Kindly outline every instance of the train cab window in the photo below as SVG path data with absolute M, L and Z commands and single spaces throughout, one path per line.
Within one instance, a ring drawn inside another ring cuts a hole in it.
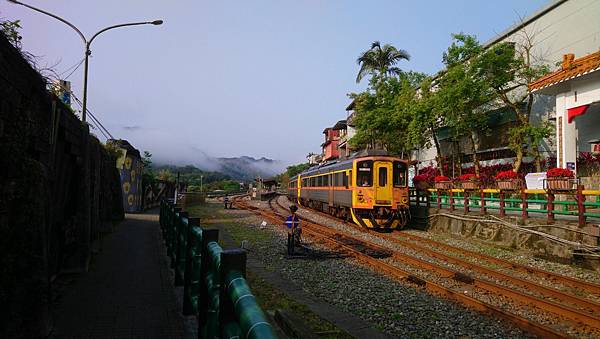
M 405 187 L 407 184 L 407 167 L 405 163 L 403 162 L 396 161 L 394 162 L 393 173 L 393 183 L 395 187 Z
M 387 186 L 387 172 L 388 172 L 386 167 L 381 167 L 379 168 L 378 179 L 378 184 L 380 187 L 384 187 Z
M 373 184 L 373 161 L 368 160 L 357 163 L 357 172 L 356 177 L 357 181 L 356 185 L 363 187 L 371 187 Z

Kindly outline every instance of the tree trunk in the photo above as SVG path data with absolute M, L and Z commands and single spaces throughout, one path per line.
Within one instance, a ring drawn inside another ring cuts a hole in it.
M 536 172 L 540 172 L 542 171 L 541 164 L 541 157 L 538 145 L 536 144 L 534 145 L 532 145 L 532 152 L 534 156 L 534 160 L 536 168 Z
M 473 133 L 471 133 L 469 138 L 473 152 L 473 160 L 475 171 L 475 173 L 478 177 L 480 174 L 480 165 L 477 153 L 477 148 Z
M 521 147 L 516 150 L 516 158 L 513 167 L 514 172 L 519 172 L 520 168 L 522 164 L 523 158 L 523 148 Z
M 437 137 L 435 133 L 435 129 L 433 125 L 430 125 L 431 132 L 433 137 L 434 143 L 436 150 L 436 160 L 438 168 L 440 172 L 440 175 L 445 175 L 444 172 L 444 166 L 442 158 L 441 149 L 438 138 Z

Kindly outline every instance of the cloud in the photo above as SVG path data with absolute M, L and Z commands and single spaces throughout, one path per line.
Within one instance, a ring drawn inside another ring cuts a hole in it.
M 128 131 L 136 131 L 142 129 L 142 127 L 138 125 L 134 125 L 132 126 L 123 126 L 123 130 L 124 129 Z

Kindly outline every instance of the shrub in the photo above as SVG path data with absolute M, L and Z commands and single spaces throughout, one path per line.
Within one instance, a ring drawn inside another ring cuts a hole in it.
M 548 170 L 546 174 L 548 178 L 573 178 L 574 176 L 573 172 L 571 170 L 562 168 L 553 168 L 549 170 Z

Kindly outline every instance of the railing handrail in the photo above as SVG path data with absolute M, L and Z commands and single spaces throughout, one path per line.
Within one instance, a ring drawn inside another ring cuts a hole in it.
M 245 277 L 246 252 L 240 249 L 224 250 L 218 243 L 218 231 L 199 227 L 199 218 L 191 218 L 171 201 L 162 200 L 161 204 L 159 222 L 171 262 L 171 266 L 175 272 L 175 285 L 184 285 L 183 315 L 195 314 L 199 320 L 199 337 L 209 337 L 277 338 L 265 315 L 252 294 Z
M 506 190 L 489 188 L 481 188 L 472 190 L 459 188 L 441 189 L 431 188 L 424 191 L 416 188 L 411 189 L 411 202 L 429 207 L 433 206 L 439 209 L 446 208 L 453 210 L 457 208 L 463 208 L 465 212 L 470 212 L 471 208 L 479 209 L 480 214 L 487 214 L 489 210 L 498 210 L 501 216 L 506 215 L 506 211 L 520 211 L 523 218 L 528 218 L 530 213 L 545 213 L 549 221 L 555 220 L 555 215 L 564 215 L 577 216 L 579 225 L 584 227 L 590 218 L 600 218 L 600 213 L 587 211 L 588 207 L 600 208 L 600 190 L 584 190 L 582 185 L 578 185 L 577 189 L 569 190 L 531 189 Z M 556 200 L 557 195 L 573 196 L 575 201 Z M 589 197 L 596 197 L 596 202 L 585 200 Z M 567 206 L 576 206 L 577 210 L 567 210 Z M 563 210 L 556 209 L 557 206 L 563 206 Z M 533 200 L 529 195 L 537 195 Z M 540 198 L 540 194 L 546 197 Z M 533 207 L 529 205 L 540 205 Z

